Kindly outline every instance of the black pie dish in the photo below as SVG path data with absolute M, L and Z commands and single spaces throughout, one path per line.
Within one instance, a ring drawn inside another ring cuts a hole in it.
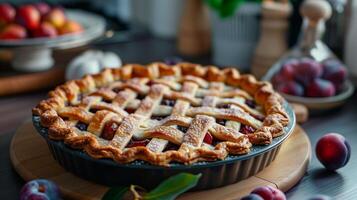
M 262 146 L 253 146 L 250 153 L 239 156 L 228 156 L 226 159 L 212 162 L 198 162 L 190 165 L 186 165 L 178 163 L 173 163 L 168 167 L 155 166 L 143 161 L 137 161 L 127 164 L 121 164 L 109 159 L 94 159 L 82 151 L 73 149 L 66 145 L 61 141 L 52 140 L 48 138 L 48 129 L 40 125 L 40 120 L 38 116 L 32 116 L 33 124 L 41 136 L 45 139 L 54 158 L 64 168 L 68 171 L 82 178 L 101 184 L 109 186 L 128 185 L 132 184 L 139 185 L 145 188 L 149 189 L 153 188 L 170 176 L 183 172 L 195 174 L 201 173 L 202 175 L 197 186 L 192 190 L 199 190 L 215 188 L 235 183 L 241 180 L 245 179 L 258 173 L 270 164 L 275 158 L 279 151 L 282 144 L 289 136 L 293 131 L 295 124 L 295 115 L 289 104 L 285 102 L 284 106 L 289 116 L 290 121 L 287 127 L 285 127 L 285 134 L 281 136 L 274 138 L 270 145 Z

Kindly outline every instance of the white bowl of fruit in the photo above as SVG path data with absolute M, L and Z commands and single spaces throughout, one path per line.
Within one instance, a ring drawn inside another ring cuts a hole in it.
M 273 66 L 263 78 L 262 80 L 271 81 L 275 89 L 281 93 L 289 102 L 299 103 L 307 106 L 312 113 L 316 113 L 337 108 L 343 105 L 348 98 L 354 93 L 354 86 L 348 78 L 348 74 L 344 65 L 338 60 L 334 58 L 325 59 L 324 61 L 318 62 L 308 57 L 303 58 L 289 58 L 284 61 Z
M 16 7 L 7 3 L 0 3 L 0 49 L 8 50 L 13 52 L 12 64 L 15 69 L 29 72 L 45 70 L 53 66 L 53 60 L 51 54 L 51 49 L 64 49 L 82 46 L 99 37 L 104 33 L 105 27 L 105 20 L 101 17 L 92 13 L 87 12 L 80 10 L 71 10 L 56 6 L 51 6 L 45 3 L 39 3 L 20 5 Z

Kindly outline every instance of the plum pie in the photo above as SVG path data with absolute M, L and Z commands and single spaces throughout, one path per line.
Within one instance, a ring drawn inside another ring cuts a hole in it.
M 40 117 L 41 126 L 48 128 L 48 137 L 53 140 L 60 140 L 72 148 L 82 150 L 95 159 L 108 158 L 120 163 L 127 163 L 137 160 L 143 160 L 154 165 L 168 166 L 171 162 L 182 163 L 187 165 L 200 161 L 212 161 L 225 159 L 229 155 L 238 155 L 247 154 L 253 145 L 269 145 L 274 137 L 284 134 L 284 128 L 289 124 L 289 118 L 283 106 L 284 99 L 274 91 L 270 83 L 257 81 L 252 75 L 241 75 L 236 69 L 230 68 L 220 69 L 214 66 L 202 66 L 198 64 L 186 63 L 179 63 L 175 65 L 169 65 L 162 63 L 153 63 L 146 66 L 137 64 L 128 64 L 116 69 L 107 69 L 98 74 L 86 76 L 79 80 L 72 80 L 58 87 L 49 93 L 49 98 L 40 102 L 33 110 L 33 115 Z

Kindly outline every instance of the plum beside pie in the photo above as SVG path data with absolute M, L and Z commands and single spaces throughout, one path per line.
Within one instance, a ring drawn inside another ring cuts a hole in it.
M 289 123 L 289 118 L 283 107 L 283 98 L 273 90 L 271 84 L 257 81 L 252 75 L 240 75 L 238 71 L 232 68 L 220 69 L 213 66 L 203 66 L 190 63 L 181 63 L 174 65 L 168 65 L 161 63 L 153 63 L 146 66 L 135 64 L 129 64 L 117 69 L 107 69 L 96 75 L 88 75 L 81 79 L 67 82 L 49 93 L 49 98 L 40 102 L 38 106 L 33 109 L 33 114 L 40 116 L 41 125 L 48 128 L 49 137 L 54 140 L 62 140 L 72 148 L 81 149 L 94 158 L 109 158 L 121 163 L 126 163 L 136 160 L 144 160 L 152 164 L 166 166 L 173 162 L 189 164 L 199 161 L 210 161 L 223 159 L 228 155 L 238 155 L 248 153 L 252 145 L 263 145 L 270 144 L 273 138 L 284 134 L 284 127 Z

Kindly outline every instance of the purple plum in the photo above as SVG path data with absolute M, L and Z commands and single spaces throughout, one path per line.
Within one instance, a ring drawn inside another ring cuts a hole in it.
M 316 148 L 316 155 L 319 161 L 324 165 L 326 169 L 333 171 L 334 171 L 346 165 L 350 159 L 351 149 L 349 144 L 343 136 L 337 133 L 329 133 L 320 138 L 317 143 Z
M 263 198 L 265 200 L 286 200 L 286 197 L 284 193 L 280 190 L 276 188 L 274 188 L 270 186 L 262 186 L 254 189 L 251 193 L 252 194 L 256 194 Z
M 298 65 L 295 70 L 295 79 L 304 85 L 309 85 L 310 82 L 317 78 L 321 77 L 323 70 L 322 65 L 318 62 L 310 58 L 305 58 L 301 59 Z
M 20 200 L 57 200 L 61 199 L 59 189 L 57 185 L 53 182 L 45 179 L 36 179 L 26 183 L 22 188 L 20 192 Z
M 248 195 L 243 197 L 239 200 L 264 200 L 262 197 L 256 194 L 250 194 Z
M 294 60 L 290 60 L 284 63 L 281 68 L 279 74 L 284 77 L 286 78 L 284 79 L 290 80 L 294 80 L 295 76 L 295 71 L 297 67 L 299 64 L 299 62 L 297 60 L 293 59 Z
M 297 96 L 303 96 L 304 94 L 304 87 L 302 85 L 295 81 L 288 81 L 288 82 L 280 84 L 277 88 L 278 91 L 283 93 L 292 95 Z
M 344 83 L 347 78 L 347 71 L 343 64 L 339 61 L 334 59 L 332 59 L 325 61 L 323 64 L 323 68 L 324 70 L 322 78 L 326 80 L 328 80 L 332 82 L 337 90 L 338 91 L 340 91 L 342 88 Z
M 330 81 L 321 79 L 318 78 L 318 79 L 313 80 L 307 87 L 306 92 L 306 96 L 311 97 L 328 97 L 333 96 L 336 94 L 336 90 L 334 86 Z

